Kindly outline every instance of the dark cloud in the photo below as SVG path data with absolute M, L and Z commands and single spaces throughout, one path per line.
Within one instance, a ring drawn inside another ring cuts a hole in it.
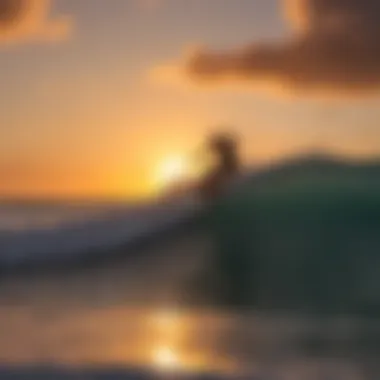
M 49 17 L 51 6 L 51 0 L 0 0 L 0 43 L 11 43 L 23 41 L 38 40 L 49 40 L 56 41 L 67 37 L 71 29 L 71 21 L 65 17 L 61 17 L 51 20 Z
M 25 10 L 25 3 L 21 0 L 0 0 L 0 29 L 5 29 L 13 26 L 11 24 L 17 23 L 20 18 L 22 18 L 23 14 Z
M 346 91 L 357 91 L 380 90 L 380 0 L 285 0 L 284 3 L 291 25 L 295 30 L 290 40 L 270 45 L 255 44 L 233 51 L 219 52 L 208 49 L 199 50 L 186 60 L 186 73 L 196 80 L 211 81 L 232 80 L 273 81 L 288 89 L 300 89 Z

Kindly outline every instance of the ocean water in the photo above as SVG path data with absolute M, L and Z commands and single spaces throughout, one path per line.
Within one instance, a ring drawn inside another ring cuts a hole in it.
M 380 369 L 378 363 L 380 327 L 378 320 L 347 315 L 330 318 L 305 317 L 294 313 L 265 312 L 248 308 L 237 311 L 188 304 L 188 286 L 205 267 L 210 268 L 210 256 L 215 244 L 206 233 L 196 229 L 173 232 L 164 243 L 137 248 L 138 256 L 127 253 L 115 261 L 105 262 L 101 265 L 82 267 L 71 266 L 61 271 L 44 271 L 31 274 L 6 272 L 2 275 L 0 285 L 0 379 L 160 379 L 165 378 L 210 379 L 317 380 L 377 380 Z M 72 224 L 73 219 L 61 219 L 60 232 L 65 222 Z M 151 215 L 152 210 L 149 206 L 145 215 Z
M 36 229 L 57 228 L 63 225 L 92 218 L 97 218 L 103 214 L 116 211 L 121 209 L 125 210 L 129 207 L 122 204 L 92 203 L 76 202 L 78 203 L 68 202 L 7 202 L 3 201 L 0 205 L 0 232 L 25 231 Z
M 160 232 L 181 221 L 192 216 L 196 211 L 196 204 L 187 198 L 154 201 L 141 204 L 89 203 L 7 203 L 0 204 L 0 266 L 3 270 L 14 269 L 21 266 L 34 266 L 80 260 L 85 258 L 91 261 L 91 256 L 102 252 L 106 254 L 114 248 Z
M 236 378 L 270 380 L 376 380 L 380 379 L 379 271 L 378 263 L 380 215 L 378 186 L 355 186 L 334 176 L 295 184 L 287 178 L 276 185 L 257 182 L 216 209 L 211 216 L 211 230 L 195 228 L 172 229 L 200 212 L 189 200 L 181 199 L 135 206 L 125 205 L 55 207 L 36 205 L 27 208 L 3 206 L 0 258 L 2 269 L 0 280 L 0 379 L 66 379 Z M 207 279 L 224 272 L 228 290 L 242 291 L 243 276 L 257 280 L 240 305 L 231 305 L 228 292 L 219 290 L 218 297 L 198 303 L 197 296 L 206 293 Z M 91 259 L 98 248 L 104 257 L 121 244 L 121 255 L 115 260 L 103 261 L 101 265 L 75 266 L 84 256 Z M 47 262 L 75 264 L 62 269 L 26 272 L 13 270 L 26 265 L 38 266 Z M 127 243 L 169 230 L 168 238 L 154 244 L 132 247 Z M 248 266 L 243 253 L 250 253 L 254 265 Z
M 289 380 L 377 380 L 379 372 L 377 342 L 380 330 L 377 320 L 344 316 L 336 318 L 311 318 L 289 313 L 278 313 L 249 310 L 232 311 L 203 307 L 190 307 L 186 300 L 187 285 L 208 262 L 212 244 L 206 236 L 195 231 L 190 235 L 186 233 L 173 235 L 165 244 L 155 245 L 139 250 L 139 255 L 118 260 L 100 266 L 26 275 L 3 276 L 0 287 L 0 379 L 124 379 L 185 378 Z

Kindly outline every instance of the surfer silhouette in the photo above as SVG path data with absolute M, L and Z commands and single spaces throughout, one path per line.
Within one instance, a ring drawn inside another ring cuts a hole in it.
M 236 139 L 229 134 L 215 134 L 208 140 L 207 147 L 215 160 L 215 166 L 209 171 L 205 175 L 200 184 L 199 190 L 202 201 L 208 203 L 218 199 L 222 196 L 227 189 L 228 186 L 238 172 L 240 166 Z
M 213 244 L 213 257 L 210 268 L 212 273 L 208 277 L 208 281 L 212 281 L 208 302 L 214 303 L 220 307 L 246 307 L 256 298 L 256 273 L 257 267 L 254 256 L 253 247 L 257 237 L 247 233 L 247 224 L 253 219 L 238 204 L 234 204 L 234 197 L 231 192 L 234 182 L 238 179 L 241 166 L 237 138 L 227 133 L 220 133 L 212 136 L 208 142 L 208 146 L 215 160 L 215 165 L 206 175 L 201 185 L 201 195 L 203 202 L 208 206 L 212 206 L 207 209 L 208 230 Z
M 199 195 L 205 207 L 204 224 L 212 245 L 210 259 L 207 266 L 195 284 L 197 302 L 204 302 L 209 306 L 226 307 L 243 306 L 247 304 L 252 295 L 251 278 L 254 274 L 253 269 L 253 257 L 251 248 L 252 236 L 246 233 L 246 216 L 238 206 L 234 205 L 234 197 L 230 192 L 234 183 L 238 178 L 241 167 L 238 149 L 238 143 L 235 137 L 227 133 L 219 133 L 211 136 L 207 142 L 208 149 L 214 159 L 214 165 L 206 174 L 200 182 L 198 186 Z

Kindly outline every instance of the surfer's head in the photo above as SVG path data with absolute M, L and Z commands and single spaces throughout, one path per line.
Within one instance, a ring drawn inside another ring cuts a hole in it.
M 236 139 L 232 134 L 222 133 L 212 135 L 209 139 L 209 144 L 208 142 L 209 149 L 215 153 L 222 155 L 226 153 L 227 152 L 236 151 L 237 149 L 237 143 Z
M 218 133 L 211 136 L 208 142 L 208 146 L 212 154 L 216 156 L 217 166 L 219 170 L 223 171 L 232 172 L 236 172 L 239 166 L 238 149 L 238 145 L 237 138 L 230 133 Z

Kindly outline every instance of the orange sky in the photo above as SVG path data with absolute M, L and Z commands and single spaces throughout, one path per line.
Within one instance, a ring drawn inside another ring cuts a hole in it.
M 288 74 L 283 66 L 278 68 L 281 75 L 277 80 L 283 90 L 281 94 L 270 91 L 273 84 L 256 83 L 263 67 L 258 68 L 256 60 L 246 64 L 252 66 L 251 74 L 242 76 L 241 67 L 229 64 L 246 58 L 245 54 L 236 56 L 233 49 L 254 43 L 291 40 L 287 47 L 292 55 L 298 53 L 293 48 L 294 27 L 283 15 L 282 6 L 286 1 L 268 0 L 191 0 L 165 0 L 148 7 L 139 1 L 89 0 L 78 2 L 74 0 L 28 0 L 29 7 L 23 8 L 6 24 L 0 20 L 0 82 L 2 86 L 0 97 L 0 196 L 77 197 L 115 196 L 136 197 L 150 195 L 156 191 L 155 179 L 168 157 L 189 155 L 200 147 L 204 138 L 218 125 L 230 124 L 243 140 L 242 149 L 245 162 L 260 165 L 272 160 L 312 150 L 319 150 L 356 157 L 380 157 L 380 140 L 378 122 L 380 118 L 379 96 L 372 87 L 370 93 L 335 95 L 333 100 L 324 93 L 320 96 L 306 92 L 289 93 L 283 80 Z M 202 87 L 191 81 L 180 83 L 159 82 L 150 74 L 158 68 L 173 62 L 178 66 L 185 64 L 192 74 L 200 75 L 206 81 Z M 204 67 L 211 68 L 214 84 L 225 74 L 231 74 L 240 80 L 209 87 Z M 183 50 L 198 44 L 210 46 L 187 62 L 182 56 Z M 330 63 L 325 57 L 325 45 L 318 53 L 325 70 L 318 71 L 318 80 L 324 84 Z M 314 11 L 314 0 L 308 0 L 308 13 L 302 13 L 305 26 L 296 32 L 310 30 L 309 17 Z M 305 68 L 304 75 L 309 85 L 316 80 Z M 359 66 L 350 73 L 360 79 L 363 74 Z M 213 56 L 213 47 L 226 52 L 221 55 Z M 344 83 L 336 81 L 341 90 L 349 92 Z M 364 12 L 371 0 L 363 1 Z M 327 7 L 324 12 L 338 11 Z M 312 38 L 306 33 L 301 38 Z M 317 22 L 324 23 L 322 15 Z M 299 85 L 295 76 L 293 85 Z

